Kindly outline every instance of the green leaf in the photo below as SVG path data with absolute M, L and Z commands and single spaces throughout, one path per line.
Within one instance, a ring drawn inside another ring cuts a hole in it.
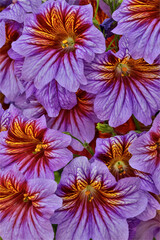
M 61 176 L 59 172 L 57 170 L 55 173 L 54 171 L 55 180 L 58 184 L 60 181 Z
M 113 128 L 108 125 L 109 124 L 103 123 L 97 123 L 97 126 L 96 127 L 100 132 L 105 133 L 112 133 L 113 137 L 114 136 L 116 135 Z

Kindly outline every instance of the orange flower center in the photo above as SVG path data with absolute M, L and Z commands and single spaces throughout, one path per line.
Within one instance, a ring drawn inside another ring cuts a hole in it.
M 39 143 L 36 145 L 36 147 L 33 153 L 35 154 L 46 148 L 48 145 L 47 144 Z
M 75 45 L 74 39 L 72 37 L 68 37 L 68 38 L 62 41 L 61 45 L 63 49 L 67 48 L 72 49 L 74 48 L 74 43 Z
M 87 187 L 85 189 L 85 195 L 86 195 L 89 202 L 90 202 L 94 199 L 93 195 L 94 189 L 91 185 L 87 185 Z
M 2 126 L 0 130 L 0 133 L 2 131 L 6 131 L 7 130 L 6 127 Z
M 23 202 L 26 202 L 31 201 L 35 199 L 35 195 L 29 196 L 27 195 L 29 194 L 23 194 Z
M 120 59 L 118 59 L 119 63 L 116 68 L 117 73 L 121 74 L 122 78 L 124 76 L 130 76 L 130 73 L 128 64 L 127 64 L 129 59 L 127 58 L 126 58 L 122 60 Z
M 118 174 L 125 174 L 126 173 L 125 170 L 126 167 L 123 161 L 117 161 L 114 166 L 115 170 L 118 172 L 120 173 Z

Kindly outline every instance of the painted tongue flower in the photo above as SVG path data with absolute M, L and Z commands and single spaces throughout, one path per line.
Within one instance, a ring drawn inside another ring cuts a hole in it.
M 0 20 L 7 19 L 13 20 L 19 22 L 19 23 L 23 23 L 25 18 L 25 16 L 28 12 L 29 13 L 36 11 L 37 9 L 41 4 L 42 3 L 41 0 L 1 0 L 2 3 L 0 3 L 0 9 L 1 11 L 1 5 L 3 10 L 0 14 Z
M 128 177 L 139 177 L 141 181 L 141 188 L 148 191 L 156 193 L 158 193 L 150 174 L 144 173 L 146 172 L 141 172 L 133 168 L 129 165 L 129 160 L 132 156 L 128 149 L 131 145 L 137 139 L 139 134 L 136 133 L 132 131 L 131 132 L 125 135 L 121 136 L 117 136 L 109 138 L 103 138 L 105 139 L 98 138 L 96 142 L 95 155 L 94 154 L 95 159 L 96 159 L 105 163 L 109 170 L 116 179 L 117 180 Z
M 156 239 L 156 240 L 160 239 L 160 211 L 157 211 L 157 215 L 152 219 L 151 219 L 148 221 L 143 221 L 137 226 L 136 231 L 135 238 L 134 236 L 133 240 L 142 240 L 146 239 L 147 240 L 147 239 L 152 240 Z
M 106 19 L 109 16 L 111 16 L 110 10 L 109 6 L 104 3 L 103 0 L 100 0 L 99 3 L 99 5 L 98 10 L 96 15 L 96 19 L 99 24 L 103 22 L 105 18 Z M 84 5 L 91 4 L 93 8 L 93 16 L 95 16 L 95 14 L 97 6 L 97 0 L 66 0 L 69 4 L 74 5 Z
M 47 129 L 46 124 L 45 117 L 43 116 L 36 120 L 27 120 L 20 116 L 14 116 L 11 122 L 11 125 L 8 131 L 2 132 L 0 134 L 0 140 L 1 144 L 0 149 L 0 163 L 1 167 L 11 166 L 16 163 L 19 169 L 19 170 L 23 172 L 27 178 L 39 177 L 48 178 L 53 178 L 53 172 L 65 166 L 72 158 L 72 154 L 67 148 L 71 141 L 71 137 L 61 133 L 55 130 Z
M 5 240 L 18 240 L 22 239 L 43 240 L 53 240 L 54 236 L 53 230 L 49 220 L 52 215 L 57 208 L 61 207 L 62 203 L 61 199 L 54 194 L 56 189 L 57 185 L 53 180 L 45 179 L 34 179 L 26 181 L 26 180 L 22 174 L 14 168 L 8 170 L 0 171 L 0 236 Z
M 90 163 L 86 157 L 80 157 L 74 159 L 63 171 L 61 178 L 56 194 L 63 199 L 63 206 L 57 210 L 51 219 L 51 223 L 59 223 L 56 238 L 58 240 L 63 240 L 65 235 L 65 240 L 76 239 L 91 240 L 108 240 L 119 239 L 128 240 L 128 226 L 126 218 L 133 217 L 137 215 L 145 209 L 147 202 L 145 195 L 139 189 L 139 180 L 135 178 L 120 179 L 117 184 L 115 179 L 104 164 L 97 161 Z
M 16 61 L 11 58 L 10 55 L 13 51 L 11 47 L 12 42 L 17 40 L 17 39 L 21 34 L 22 29 L 22 25 L 14 21 L 5 21 L 7 22 L 2 21 L 0 24 L 0 30 L 2 31 L 0 34 L 1 34 L 4 41 L 0 40 L 0 90 L 9 100 L 13 100 L 22 90 L 23 92 L 23 87 L 19 80 L 17 78 L 15 74 L 15 65 Z
M 129 132 L 131 133 L 121 136 L 117 136 L 109 138 L 103 138 L 105 139 L 98 138 L 96 142 L 95 155 L 94 155 L 96 159 L 101 161 L 105 163 L 108 168 L 115 178 L 118 180 L 125 177 L 131 177 L 135 176 L 134 169 L 133 170 L 129 164 L 129 159 L 131 158 L 131 154 L 128 150 L 128 148 L 135 139 L 137 139 L 138 135 L 138 134 L 134 132 Z
M 160 127 L 160 112 L 155 119 L 151 128 L 148 132 L 144 134 L 134 141 L 132 145 L 130 146 L 129 150 L 132 154 L 132 158 L 130 160 L 130 165 L 136 169 L 147 172 L 151 174 L 153 174 L 153 178 L 158 189 L 160 192 L 160 181 L 159 183 L 160 177 Z
M 61 86 L 56 80 L 52 80 L 51 82 L 44 86 L 44 88 L 40 89 L 35 89 L 35 94 L 39 103 L 41 103 L 44 107 L 47 112 L 49 117 L 57 117 L 61 109 L 67 109 L 69 110 L 73 108 L 77 103 L 76 93 L 70 92 Z
M 78 6 L 70 5 L 63 0 L 59 0 L 57 1 L 48 1 L 41 5 L 38 12 L 34 15 L 30 16 L 26 19 L 23 34 L 16 42 L 16 43 L 12 45 L 14 50 L 26 57 L 23 68 L 22 73 L 24 80 L 29 81 L 34 80 L 36 88 L 41 89 L 48 83 L 55 79 L 57 80 L 59 84 L 70 91 L 75 92 L 79 89 L 80 83 L 87 84 L 87 81 L 84 75 L 84 60 L 91 62 L 94 58 L 96 53 L 101 53 L 105 51 L 105 40 L 102 34 L 92 23 L 92 5 Z
M 110 51 L 106 52 L 106 53 L 99 55 L 98 54 L 91 64 L 85 64 L 85 73 L 88 83 L 88 84 L 82 88 L 87 91 L 92 93 L 97 94 L 94 104 L 94 110 L 97 115 L 97 117 L 103 121 L 105 120 L 109 120 L 109 126 L 116 127 L 126 122 L 130 118 L 132 114 L 141 122 L 146 125 L 151 124 L 151 118 L 158 110 L 160 106 L 160 100 L 159 96 L 160 86 L 160 78 L 159 74 L 160 70 L 160 66 L 157 61 L 151 65 L 146 62 L 142 59 L 135 60 L 127 56 L 121 59 L 116 57 L 115 54 Z
M 84 143 L 85 142 L 90 143 L 93 139 L 95 135 L 95 123 L 99 121 L 95 114 L 93 110 L 93 105 L 95 97 L 95 95 L 94 94 L 90 94 L 86 92 L 79 89 L 76 93 L 77 103 L 72 109 L 68 110 L 62 108 L 59 114 L 56 118 L 51 118 L 47 121 L 48 127 L 58 130 L 62 132 L 68 132 L 70 133 Z M 78 141 L 73 139 L 71 143 L 71 146 L 76 150 L 81 151 L 83 150 L 83 146 Z
M 159 4 L 159 0 L 151 0 L 153 1 L 145 0 L 123 0 L 121 6 L 114 12 L 112 16 L 114 20 L 118 21 L 118 26 L 112 31 L 116 34 L 123 35 L 127 37 L 129 41 L 129 51 L 131 55 L 134 59 L 144 58 L 146 62 L 152 64 L 157 57 L 160 53 L 159 41 L 160 35 L 159 28 L 160 30 L 160 23 Z

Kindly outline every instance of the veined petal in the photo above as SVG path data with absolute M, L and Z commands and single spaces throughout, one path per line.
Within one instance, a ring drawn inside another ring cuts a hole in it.
M 151 65 L 146 62 L 142 59 L 135 60 L 127 56 L 122 59 L 117 58 L 113 52 L 109 51 L 108 52 L 97 56 L 91 64 L 85 64 L 85 74 L 88 82 L 86 86 L 82 86 L 82 89 L 97 95 L 95 100 L 94 107 L 97 117 L 103 121 L 105 120 L 109 120 L 109 125 L 115 127 L 123 124 L 134 114 L 137 119 L 145 125 L 149 125 L 151 122 L 151 116 L 155 114 L 158 110 L 160 105 L 159 90 L 160 92 L 160 78 L 159 74 L 160 70 L 160 66 L 156 60 L 152 65 Z
M 49 220 L 52 215 L 57 208 L 61 206 L 62 202 L 61 199 L 54 194 L 56 187 L 56 183 L 52 180 L 43 179 L 39 179 L 31 180 L 27 181 L 21 173 L 14 168 L 11 169 L 0 171 L 0 215 L 1 219 L 0 226 L 0 235 L 5 239 L 10 240 L 23 239 L 21 238 L 27 239 L 27 238 L 35 240 L 45 239 L 47 235 L 47 239 L 52 240 L 54 236 L 53 230 Z M 53 204 L 47 204 L 48 201 Z
M 152 64 L 157 57 L 160 53 L 159 42 L 158 40 L 160 36 L 159 29 L 160 25 L 159 18 L 159 1 L 157 0 L 150 2 L 146 0 L 135 0 L 127 1 L 129 0 L 124 0 L 119 8 L 113 13 L 112 18 L 118 21 L 118 25 L 113 31 L 114 33 L 127 36 L 129 43 L 129 52 L 134 59 L 144 58 L 146 62 Z
M 51 223 L 59 223 L 56 237 L 58 240 L 62 238 L 62 234 L 65 230 L 65 236 L 66 240 L 73 239 L 83 239 L 87 240 L 91 238 L 94 240 L 98 237 L 103 240 L 108 239 L 108 240 L 120 238 L 119 234 L 122 234 L 123 239 L 128 240 L 128 228 L 126 220 L 129 216 L 135 216 L 136 212 L 142 212 L 145 208 L 147 201 L 145 196 L 142 192 L 140 193 L 138 185 L 139 183 L 138 179 L 133 178 L 121 179 L 117 185 L 115 180 L 103 163 L 96 161 L 89 163 L 86 157 L 80 157 L 75 159 L 64 169 L 60 183 L 56 192 L 63 200 L 63 206 L 57 210 L 51 219 Z M 141 201 L 139 198 L 141 195 Z M 93 230 L 93 225 L 95 226 Z M 122 228 L 124 232 L 122 233 Z
M 93 94 L 89 94 L 84 91 L 80 90 L 76 92 L 77 102 L 77 103 L 72 109 L 68 110 L 64 110 L 62 109 L 59 114 L 56 118 L 52 118 L 48 121 L 48 125 L 49 127 L 54 129 L 59 130 L 62 132 L 69 132 L 74 136 L 83 142 L 85 141 L 89 143 L 93 140 L 95 133 L 95 122 L 99 122 L 93 110 L 93 102 L 95 97 Z M 71 145 L 75 150 L 79 150 L 79 151 L 83 150 L 83 146 L 76 140 L 72 139 Z
M 6 132 L 2 132 L 0 137 L 2 144 L 0 149 L 1 161 L 1 166 L 6 167 L 16 163 L 20 171 L 21 171 L 29 178 L 42 177 L 53 178 L 53 171 L 57 170 L 63 166 L 72 159 L 72 153 L 65 148 L 71 143 L 71 137 L 63 134 L 57 131 L 46 128 L 46 123 L 44 115 L 40 119 L 34 120 L 26 120 L 19 116 L 12 119 L 10 129 Z M 55 160 L 55 164 L 51 162 Z M 65 153 L 65 158 L 63 157 Z
M 37 8 L 41 5 L 41 1 L 39 0 L 20 0 L 12 1 L 12 0 L 7 2 L 6 7 L 0 14 L 0 19 L 8 19 L 13 20 L 17 22 L 22 23 L 24 22 L 25 16 L 27 13 L 31 13 L 33 10 L 33 12 L 37 10 Z
M 14 71 L 15 65 L 15 60 L 11 59 L 8 53 L 10 51 L 12 42 L 17 40 L 21 33 L 21 29 L 22 25 L 16 22 L 12 21 L 6 21 L 5 26 L 5 30 L 4 34 L 5 39 L 5 43 L 0 49 L 0 89 L 3 94 L 10 100 L 12 101 L 20 92 L 20 85 L 19 81 L 16 76 Z M 3 33 L 3 32 L 4 31 L 0 32 Z
M 58 81 L 54 80 L 48 84 L 43 88 L 40 90 L 36 90 L 36 96 L 38 101 L 43 105 L 47 112 L 49 117 L 56 117 L 59 113 L 62 108 L 65 109 L 70 109 L 75 106 L 77 102 L 76 98 L 76 94 L 70 92 L 57 83 L 57 82 Z
M 160 112 L 155 119 L 151 128 L 148 132 L 144 134 L 137 139 L 133 143 L 129 148 L 130 153 L 131 151 L 132 157 L 130 160 L 130 165 L 136 169 L 142 171 L 144 171 L 148 173 L 153 174 L 153 178 L 155 181 L 155 175 L 156 177 L 159 173 L 160 169 Z M 158 189 L 160 188 L 159 184 L 158 183 L 156 179 L 155 183 Z
M 132 156 L 128 149 L 136 140 L 139 136 L 140 135 L 132 131 L 131 132 L 125 135 L 121 136 L 115 136 L 115 137 L 100 139 L 102 138 L 97 138 L 95 152 L 95 159 L 104 162 L 110 171 L 116 179 L 117 180 L 128 177 L 139 177 L 141 181 L 141 189 L 153 192 L 157 194 L 158 193 L 155 186 L 150 174 L 145 173 L 145 171 L 143 172 L 137 170 L 133 168 L 129 165 L 129 161 Z
M 101 53 L 105 51 L 105 40 L 102 33 L 93 26 L 92 19 L 92 9 L 91 5 L 79 6 L 71 6 L 64 1 L 47 1 L 40 7 L 38 12 L 35 14 L 26 18 L 23 34 L 12 46 L 15 51 L 26 57 L 24 64 L 22 75 L 26 81 L 34 81 L 36 88 L 40 89 L 55 78 L 64 88 L 70 91 L 76 92 L 81 84 L 86 84 L 87 82 L 84 73 L 84 60 L 86 60 L 88 55 L 89 61 L 90 63 L 92 61 L 96 53 Z M 83 54 L 78 54 L 79 45 L 83 49 L 89 49 L 84 56 Z M 96 40 L 94 39 L 96 34 Z M 42 80 L 46 77 L 44 81 Z

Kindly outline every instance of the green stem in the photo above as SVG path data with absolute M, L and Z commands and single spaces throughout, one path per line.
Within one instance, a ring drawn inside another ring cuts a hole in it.
M 113 0 L 113 13 L 116 9 L 116 4 L 115 0 Z
M 133 119 L 136 126 L 136 129 L 139 131 L 141 131 L 141 129 L 138 121 L 133 114 Z
M 81 143 L 82 145 L 91 155 L 92 157 L 94 154 L 94 152 L 91 146 L 86 142 L 83 143 L 82 141 L 75 137 L 71 134 L 68 132 L 62 132 L 65 134 L 69 135 L 74 139 Z
M 84 145 L 82 141 L 75 137 L 71 134 L 68 132 L 62 132 L 65 134 L 69 135 L 74 139 L 78 141 L 83 145 Z
M 111 49 L 110 48 L 112 44 L 115 40 L 115 37 L 110 43 L 108 47 L 107 46 L 107 51 Z
M 92 18 L 95 19 L 98 12 L 99 4 L 99 0 L 97 0 L 97 4 L 94 17 Z
M 108 5 L 110 6 L 111 12 L 112 14 L 113 12 L 113 8 L 112 1 L 108 0 Z
M 92 157 L 94 154 L 94 152 L 91 146 L 86 142 L 83 144 L 84 148 L 91 154 Z

